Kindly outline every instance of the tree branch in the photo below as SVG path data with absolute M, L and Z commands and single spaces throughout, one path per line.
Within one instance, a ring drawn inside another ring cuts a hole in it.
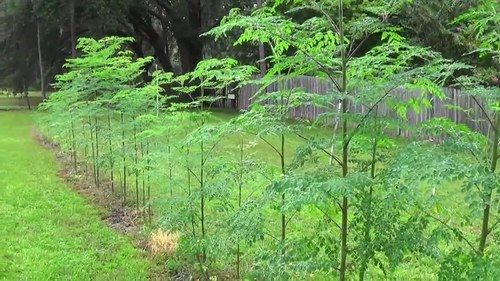
M 343 209 L 342 205 L 338 202 L 336 202 L 338 206 L 342 211 Z
M 359 130 L 365 121 L 377 106 L 396 88 L 398 87 L 396 86 L 395 86 L 391 88 L 382 96 L 372 105 L 368 111 L 362 118 L 355 128 L 346 141 L 344 145 L 348 145 L 354 136 Z
M 205 164 L 208 159 L 211 155 L 211 154 L 217 145 L 220 143 L 221 139 L 222 138 L 219 138 L 210 149 L 207 153 L 205 159 L 204 158 L 202 164 Z
M 274 33 L 274 35 L 296 48 L 306 56 L 310 59 L 314 61 L 322 70 L 329 78 L 335 86 L 338 91 L 341 92 L 341 88 L 331 73 L 331 69 L 323 63 L 321 62 L 298 45 L 288 38 L 287 38 L 280 34 Z
M 265 230 L 263 230 L 263 233 L 267 235 L 277 241 L 279 241 L 282 239 L 279 239 L 273 235 L 269 232 Z
M 333 159 L 342 167 L 343 167 L 343 164 L 336 156 L 329 152 L 325 149 L 317 145 L 314 146 L 318 148 Z M 296 133 L 297 136 L 307 141 L 311 142 L 312 141 L 308 138 L 304 136 L 299 133 Z
M 472 244 L 459 229 L 453 227 L 449 225 L 441 219 L 425 211 L 421 208 L 422 211 L 427 215 L 440 223 L 444 226 L 449 229 L 457 236 L 461 239 L 465 241 L 468 245 L 476 254 L 480 254 L 475 248 Z
M 487 235 L 489 235 L 496 227 L 500 222 L 500 218 L 498 219 L 497 220 L 497 221 L 491 225 L 490 229 L 488 230 Z
M 497 130 L 497 129 L 494 123 L 490 118 L 487 112 L 481 104 L 477 99 L 475 96 L 471 95 L 471 97 L 476 104 L 477 104 L 481 111 L 485 116 L 492 128 L 495 133 Z
M 339 230 L 341 230 L 341 228 L 339 224 L 328 214 L 322 209 L 318 206 L 315 207 L 324 214 L 330 221 L 336 225 Z
M 185 167 L 188 169 L 189 173 L 191 173 L 200 184 L 201 184 L 201 181 L 197 175 L 192 171 L 190 167 Z
M 282 157 L 282 155 L 280 151 L 271 143 L 268 140 L 256 133 L 251 132 L 247 131 L 243 131 L 243 132 L 253 135 L 257 136 L 267 144 L 277 153 Z
M 329 78 L 330 80 L 334 85 L 337 90 L 337 91 L 341 92 L 341 88 L 340 86 L 333 76 L 333 75 L 330 74 L 327 66 L 326 66 L 318 60 L 311 55 L 307 53 L 302 50 L 298 50 L 301 52 L 316 63 L 323 71 Z
M 285 225 L 286 227 L 288 224 L 291 220 L 299 211 L 297 210 L 291 215 L 290 216 L 286 222 Z
M 361 41 L 356 47 L 355 49 L 351 51 L 351 50 L 349 51 L 347 56 L 347 60 L 350 60 L 352 57 L 361 47 L 368 38 L 369 36 L 365 34 L 365 36 Z
M 316 11 L 324 15 L 334 31 L 338 33 L 341 32 L 338 30 L 340 30 L 338 26 L 331 16 L 321 7 L 314 5 L 315 3 L 312 5 L 305 6 L 302 8 L 306 8 L 311 10 Z

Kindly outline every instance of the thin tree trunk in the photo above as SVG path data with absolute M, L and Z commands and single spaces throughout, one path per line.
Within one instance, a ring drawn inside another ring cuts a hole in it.
M 85 141 L 84 152 L 84 168 L 85 178 L 87 181 L 88 177 L 88 165 L 87 161 L 88 157 L 88 143 L 89 142 Z M 82 124 L 82 129 L 83 139 L 86 139 L 86 134 L 85 125 L 83 121 Z
M 492 200 L 492 191 L 491 189 L 487 191 L 486 197 L 484 201 L 485 207 L 484 205 L 482 224 L 481 233 L 478 251 L 483 256 L 486 245 L 486 241 L 489 234 L 490 233 L 489 224 Z M 492 139 L 491 164 L 490 169 L 491 173 L 495 173 L 497 168 L 498 157 L 498 149 L 500 137 L 500 114 L 497 112 L 496 123 L 495 122 L 496 130 L 493 126 L 491 130 L 494 130 L 494 134 Z
M 77 170 L 77 157 L 76 144 L 75 129 L 74 125 L 74 121 L 72 121 L 71 124 L 71 128 L 72 146 L 72 155 L 73 169 L 75 173 Z
M 148 141 L 146 145 L 147 165 L 147 188 L 148 206 L 147 210 L 148 214 L 148 219 L 150 225 L 152 220 L 151 203 L 151 192 L 150 167 L 150 159 L 149 157 L 150 145 Z
M 141 173 L 142 179 L 142 205 L 144 209 L 146 206 L 146 190 L 145 173 L 145 169 L 142 169 Z M 141 140 L 140 144 L 141 156 L 141 161 L 144 161 L 144 144 Z
M 200 161 L 200 213 L 201 231 L 202 239 L 205 239 L 206 232 L 205 225 L 205 197 L 204 166 L 204 145 L 203 140 L 200 145 L 200 156 L 201 154 Z M 201 259 L 203 263 L 206 261 L 206 250 L 205 246 L 203 246 L 202 253 L 202 257 Z
M 96 176 L 96 184 L 98 189 L 100 186 L 100 175 L 99 158 L 100 154 L 99 147 L 99 132 L 98 117 L 99 116 L 95 115 L 95 134 L 96 154 L 95 164 Z
M 89 116 L 88 122 L 89 120 L 89 127 L 91 139 L 90 138 L 91 142 L 92 158 L 92 162 L 94 181 L 95 185 L 97 186 L 97 178 L 96 163 L 95 148 L 94 137 L 94 133 L 92 127 L 92 120 L 90 116 Z
M 137 137 L 137 131 L 135 123 L 134 125 L 134 144 L 135 156 L 134 160 L 135 164 L 134 171 L 135 169 L 135 180 L 136 200 L 136 208 L 138 212 L 139 210 L 139 184 L 138 165 L 138 156 Z
M 282 246 L 281 253 L 284 259 L 286 251 L 285 247 L 286 235 L 286 215 L 283 210 L 285 204 L 286 196 L 284 190 L 281 196 L 281 242 Z M 280 159 L 281 173 L 283 177 L 286 173 L 285 158 L 285 136 L 282 131 L 281 136 L 280 151 Z M 281 113 L 280 111 L 281 117 L 281 122 L 286 122 L 286 114 L 289 113 L 285 111 L 285 100 L 282 92 L 280 99 Z
M 192 197 L 191 196 L 191 186 L 192 188 L 191 172 L 189 160 L 186 164 L 187 170 L 187 176 L 188 194 L 188 198 Z M 190 212 L 191 214 L 191 221 L 192 233 L 193 237 L 197 237 L 196 236 L 195 217 L 194 210 Z M 200 255 L 198 254 L 197 253 L 197 257 L 201 272 L 205 273 L 205 271 L 202 264 L 203 261 L 200 259 Z M 190 155 L 190 148 L 188 148 L 187 151 L 187 155 L 186 159 L 189 159 Z M 190 204 L 190 210 L 191 208 L 191 201 Z
M 330 160 L 330 164 L 333 166 L 335 163 L 334 157 L 333 157 L 335 150 L 334 152 L 335 146 L 335 141 L 340 121 L 340 115 L 342 108 L 342 102 L 340 101 L 338 101 L 337 112 L 337 116 L 335 116 L 334 121 L 333 131 L 332 138 L 332 143 L 330 149 L 330 155 L 331 153 Z
M 200 147 L 200 197 L 201 195 L 200 204 L 201 212 L 200 216 L 201 224 L 201 231 L 202 239 L 205 239 L 206 232 L 205 225 L 205 187 L 204 168 L 205 160 L 204 142 L 205 141 L 201 140 Z M 206 261 L 206 248 L 207 247 L 203 246 L 202 253 L 202 257 L 201 259 L 203 263 Z M 201 87 L 201 97 L 203 100 L 204 94 L 205 96 L 205 91 L 204 87 Z M 202 101 L 201 106 L 201 112 L 205 111 L 204 110 L 204 105 Z M 205 120 L 202 118 L 202 127 L 205 123 Z M 206 273 L 206 270 L 203 271 Z M 202 80 L 203 83 L 203 77 Z
M 190 165 L 189 160 L 186 164 L 187 170 L 187 184 L 188 198 L 192 197 L 191 196 L 191 187 L 192 183 L 191 178 L 191 171 L 189 165 Z M 191 216 L 191 220 L 192 230 L 193 237 L 196 237 L 196 232 L 194 216 L 194 211 L 193 213 L 190 209 Z M 190 155 L 190 150 L 188 147 L 187 151 L 187 155 L 186 159 L 189 159 Z M 191 203 L 188 204 L 191 206 Z
M 40 82 L 41 94 L 44 100 L 46 99 L 45 84 L 45 79 L 43 61 L 41 43 L 41 36 L 40 25 L 41 25 L 39 16 L 36 20 L 37 30 L 37 40 L 38 56 L 39 64 L 40 78 Z
M 76 30 L 75 11 L 75 0 L 69 0 L 68 6 L 69 10 L 70 24 L 70 28 L 71 48 L 71 55 L 74 59 L 77 55 L 76 48 Z
M 172 163 L 171 152 L 170 137 L 168 140 L 169 145 L 168 146 L 169 161 L 169 173 L 168 177 L 169 177 L 170 192 L 170 196 L 173 197 L 173 188 L 174 186 L 172 180 L 173 180 L 172 169 Z
M 122 157 L 123 163 L 122 161 L 123 177 L 123 187 L 122 185 L 123 193 L 123 201 L 124 205 L 126 204 L 127 200 L 127 175 L 126 156 L 125 136 L 124 119 L 124 115 L 122 111 L 120 114 L 121 125 L 122 129 Z
M 343 196 L 341 210 L 342 214 L 341 225 L 341 237 L 340 260 L 340 281 L 346 281 L 347 261 L 347 255 L 348 247 L 347 249 L 348 226 L 348 200 L 347 196 Z M 348 174 L 348 133 L 347 134 L 348 126 L 347 121 L 344 117 L 343 124 L 342 141 L 343 139 L 342 152 L 342 176 L 345 178 Z M 344 45 L 341 50 L 342 70 L 342 86 L 341 93 L 345 96 L 347 92 L 347 67 L 346 46 Z M 339 25 L 340 41 L 344 44 L 343 8 L 343 1 L 339 0 Z M 342 104 L 342 109 L 343 117 L 348 111 L 348 99 L 344 97 Z
M 29 97 L 29 90 L 28 92 L 27 87 L 25 87 L 25 89 L 23 93 L 23 94 L 25 97 L 28 109 L 31 110 L 31 105 Z
M 282 212 L 281 219 L 281 232 L 282 252 L 283 256 L 285 254 L 285 250 L 286 230 L 286 215 Z M 286 170 L 285 169 L 285 161 L 284 157 L 285 149 L 285 138 L 284 134 L 281 134 L 281 156 L 280 160 L 281 164 L 281 171 L 282 175 L 285 175 Z M 285 204 L 285 198 L 286 200 L 285 192 L 283 192 L 281 196 L 281 207 L 283 208 Z
M 108 112 L 108 116 L 107 114 L 108 120 L 108 128 L 109 134 L 108 141 L 109 151 L 110 157 L 109 155 L 110 163 L 110 170 L 111 188 L 112 192 L 114 193 L 114 184 L 115 186 L 114 179 L 114 159 L 112 143 L 112 138 L 113 134 L 112 130 L 111 119 L 109 109 Z
M 267 71 L 266 61 L 265 60 L 266 57 L 265 52 L 265 48 L 263 43 L 259 43 L 259 58 L 260 74 L 262 78 L 266 73 Z M 262 0 L 257 0 L 257 7 L 260 8 L 262 7 Z
M 240 146 L 240 168 L 238 180 L 238 209 L 241 209 L 242 199 L 243 176 L 244 170 L 244 144 L 243 139 L 241 139 Z M 240 254 L 241 256 L 240 247 L 240 241 L 238 241 L 237 244 L 237 252 L 236 269 L 237 279 L 239 280 L 241 276 L 240 270 L 241 259 Z
M 373 186 L 370 186 L 369 189 L 367 207 L 366 217 L 366 221 L 364 227 L 364 236 L 363 240 L 365 245 L 366 246 L 370 247 L 371 241 L 370 235 L 372 224 L 372 204 L 373 190 Z M 376 158 L 378 142 L 377 133 L 378 128 L 377 124 L 378 112 L 378 106 L 376 106 L 374 114 L 374 133 L 372 150 L 371 161 L 371 166 L 370 175 L 372 179 L 375 179 L 376 165 Z M 368 267 L 368 254 L 372 254 L 364 252 L 364 257 L 362 257 L 359 274 L 359 280 L 362 281 L 364 280 L 365 274 Z
M 205 186 L 204 179 L 204 145 L 203 140 L 200 145 L 201 156 L 200 159 L 200 192 L 201 196 L 200 201 L 200 209 L 201 231 L 202 239 L 206 238 L 205 237 L 205 205 L 205 197 L 204 190 Z M 206 262 L 206 249 L 204 245 L 203 247 L 202 258 L 202 262 Z

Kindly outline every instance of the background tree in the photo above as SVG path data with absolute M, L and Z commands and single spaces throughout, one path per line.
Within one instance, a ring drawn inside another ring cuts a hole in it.
M 38 86 L 36 72 L 28 65 L 39 65 L 36 38 L 36 24 L 38 18 L 41 30 L 40 35 L 46 84 L 51 84 L 55 75 L 60 72 L 65 58 L 76 55 L 75 45 L 78 36 L 99 37 L 107 35 L 133 36 L 135 41 L 130 43 L 130 47 L 138 57 L 153 56 L 160 67 L 165 70 L 180 73 L 191 72 L 202 58 L 222 50 L 228 51 L 227 46 L 214 44 L 199 36 L 218 23 L 223 15 L 232 7 L 253 8 L 253 1 L 212 0 L 207 2 L 198 0 L 180 1 L 157 0 L 125 1 L 114 0 L 110 1 L 96 0 L 74 1 L 44 0 L 7 0 L 3 8 L 5 24 L 1 50 L 4 54 L 1 73 L 4 73 L 1 83 L 19 89 L 25 86 Z M 151 64 L 147 64 L 146 71 L 150 68 Z

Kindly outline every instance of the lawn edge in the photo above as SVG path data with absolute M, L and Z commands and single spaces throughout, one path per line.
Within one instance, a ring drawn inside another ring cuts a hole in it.
M 133 247 L 137 249 L 150 262 L 149 277 L 150 280 L 168 280 L 172 277 L 163 265 L 150 252 L 147 245 L 148 239 L 148 227 L 145 220 L 141 220 L 141 214 L 138 213 L 135 208 L 122 204 L 121 199 L 111 192 L 111 186 L 110 182 L 106 180 L 101 182 L 101 187 L 97 188 L 91 179 L 91 173 L 85 174 L 85 165 L 81 163 L 77 163 L 77 170 L 75 171 L 70 167 L 73 165 L 68 154 L 63 151 L 59 145 L 45 136 L 34 125 L 30 129 L 31 138 L 42 148 L 48 150 L 55 156 L 58 172 L 58 176 L 66 186 L 76 192 L 90 205 L 97 208 L 100 218 L 106 225 L 106 226 L 130 239 Z

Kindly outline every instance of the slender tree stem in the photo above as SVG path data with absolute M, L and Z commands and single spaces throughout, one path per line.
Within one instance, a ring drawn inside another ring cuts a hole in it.
M 286 215 L 282 212 L 281 219 L 281 241 L 283 245 L 282 246 L 282 254 L 284 255 L 285 254 L 285 250 L 286 230 Z M 285 167 L 285 161 L 284 157 L 285 149 L 285 138 L 284 134 L 281 134 L 281 153 L 280 157 L 281 167 L 281 172 L 284 176 L 286 172 Z M 281 196 L 281 204 L 282 208 L 284 207 L 286 198 L 285 194 L 284 190 Z
M 68 5 L 69 12 L 70 16 L 70 29 L 71 49 L 71 56 L 75 59 L 77 55 L 76 48 L 76 30 L 75 11 L 75 0 L 69 0 Z
M 143 168 L 141 172 L 142 176 L 142 192 L 143 206 L 145 209 L 146 205 L 146 169 Z M 144 149 L 144 143 L 142 142 L 140 143 L 141 155 L 141 161 L 144 161 L 145 154 Z
M 134 138 L 133 136 L 134 142 L 134 152 L 135 150 L 134 159 L 135 168 L 134 166 L 135 183 L 136 201 L 136 207 L 138 213 L 139 211 L 139 203 L 140 205 L 139 196 L 139 179 L 138 160 L 138 154 L 137 135 L 137 129 L 135 123 L 134 126 Z
M 199 177 L 200 185 L 200 212 L 201 232 L 202 240 L 204 240 L 206 235 L 205 220 L 205 174 L 205 159 L 204 140 L 201 140 L 200 145 L 200 179 Z M 205 263 L 207 258 L 206 253 L 206 248 L 203 244 L 202 251 L 202 255 L 201 259 L 202 263 Z M 201 98 L 203 99 L 205 93 L 203 85 L 201 88 Z M 201 125 L 202 127 L 205 123 L 205 118 L 206 117 L 202 116 Z M 202 101 L 200 111 L 203 112 L 204 110 L 204 105 Z M 207 272 L 204 270 L 205 274 Z M 202 82 L 203 84 L 203 77 Z
M 84 152 L 84 169 L 85 179 L 88 180 L 88 165 L 87 161 L 88 157 L 88 143 L 89 142 L 85 141 Z M 86 133 L 85 124 L 86 123 L 82 122 L 82 130 L 81 130 L 83 135 L 83 139 L 86 140 Z
M 95 134 L 96 154 L 95 164 L 96 178 L 96 185 L 98 189 L 100 186 L 100 173 L 99 158 L 100 154 L 99 147 L 99 133 L 98 118 L 97 113 L 94 117 L 95 123 Z
M 346 96 L 347 94 L 347 59 L 344 32 L 344 26 L 343 1 L 339 0 L 339 19 L 338 23 L 341 46 L 341 55 L 342 79 L 341 92 L 343 96 L 342 105 L 343 120 L 342 129 L 342 138 L 343 142 L 342 149 L 342 176 L 345 178 L 348 174 L 348 152 L 349 144 L 347 131 L 348 129 L 348 124 L 345 115 L 348 111 L 349 102 Z M 347 196 L 344 195 L 342 199 L 342 206 L 341 210 L 342 214 L 341 225 L 341 237 L 340 260 L 340 281 L 346 281 L 347 263 L 347 255 L 348 247 L 347 249 L 348 226 L 348 209 L 349 205 Z
M 120 114 L 121 125 L 122 129 L 122 159 L 123 179 L 123 187 L 122 185 L 123 193 L 123 204 L 125 205 L 127 201 L 127 175 L 126 154 L 126 149 L 125 138 L 126 134 L 125 132 L 124 115 L 122 111 Z
M 74 122 L 72 119 L 71 124 L 71 129 L 72 145 L 73 171 L 76 172 L 77 170 L 77 156 L 76 145 L 75 128 Z
M 243 137 L 240 142 L 240 162 L 238 182 L 238 207 L 239 211 L 241 209 L 242 201 L 242 190 L 243 184 L 244 162 L 244 146 Z M 238 239 L 237 246 L 237 259 L 236 263 L 237 267 L 236 271 L 237 273 L 237 279 L 239 280 L 241 275 L 240 272 L 240 254 L 241 256 L 240 247 L 240 242 Z
M 172 157 L 171 150 L 170 139 L 169 137 L 168 143 L 169 143 L 168 147 L 169 163 L 169 173 L 168 173 L 170 189 L 170 196 L 173 197 L 173 190 L 174 186 L 173 182 L 172 167 Z
M 114 194 L 114 188 L 115 190 L 114 184 L 115 186 L 114 179 L 114 159 L 112 143 L 113 132 L 112 129 L 111 119 L 110 114 L 108 109 L 108 116 L 107 114 L 108 124 L 108 129 L 109 135 L 108 139 L 109 153 L 110 171 L 111 189 Z
M 46 97 L 45 84 L 45 75 L 44 71 L 43 58 L 41 42 L 41 27 L 40 29 L 41 23 L 41 19 L 38 15 L 37 17 L 36 15 L 37 38 L 38 56 L 39 63 L 40 81 L 41 94 L 44 100 L 48 97 Z
M 374 186 L 370 185 L 368 195 L 366 217 L 364 228 L 363 238 L 364 242 L 364 247 L 370 249 L 363 254 L 359 274 L 359 280 L 364 280 L 365 275 L 368 265 L 369 256 L 371 256 L 371 243 L 372 243 L 370 234 L 372 225 L 372 213 L 373 187 Z M 371 166 L 370 175 L 372 179 L 375 179 L 376 165 L 376 160 L 378 141 L 377 135 L 378 133 L 378 127 L 377 123 L 378 113 L 378 107 L 374 111 L 374 124 L 373 141 L 371 159 Z
M 284 208 L 286 201 L 286 195 L 284 190 L 281 195 L 281 233 L 282 255 L 284 259 L 285 257 L 286 249 L 285 245 L 286 239 L 286 225 L 287 227 L 286 215 L 284 212 Z M 285 155 L 285 136 L 284 132 L 281 132 L 281 139 L 279 155 L 280 156 L 281 172 L 282 177 L 286 176 Z M 281 121 L 282 123 L 286 122 L 286 116 L 288 112 L 285 107 L 285 98 L 282 92 L 280 101 L 281 111 Z M 286 261 L 285 264 L 286 267 Z
M 484 206 L 482 224 L 481 232 L 478 250 L 481 255 L 483 256 L 486 245 L 487 238 L 489 233 L 489 224 L 491 208 L 492 200 L 492 189 L 487 189 L 489 190 L 485 190 L 486 194 L 484 201 Z M 491 165 L 490 169 L 491 173 L 495 173 L 497 168 L 498 156 L 498 150 L 500 134 L 500 114 L 497 113 L 496 122 L 492 128 L 494 131 L 493 137 L 491 141 L 492 142 L 491 157 Z
M 146 144 L 147 165 L 146 172 L 147 170 L 147 191 L 148 209 L 147 208 L 148 215 L 148 219 L 150 225 L 152 220 L 151 203 L 151 181 L 150 160 L 149 153 L 150 149 L 150 145 L 149 140 Z
M 94 134 L 92 126 L 92 120 L 90 116 L 89 117 L 89 127 L 91 139 L 90 138 L 91 142 L 92 158 L 92 162 L 94 181 L 94 183 L 97 187 L 97 179 L 96 162 L 95 147 L 94 138 Z

